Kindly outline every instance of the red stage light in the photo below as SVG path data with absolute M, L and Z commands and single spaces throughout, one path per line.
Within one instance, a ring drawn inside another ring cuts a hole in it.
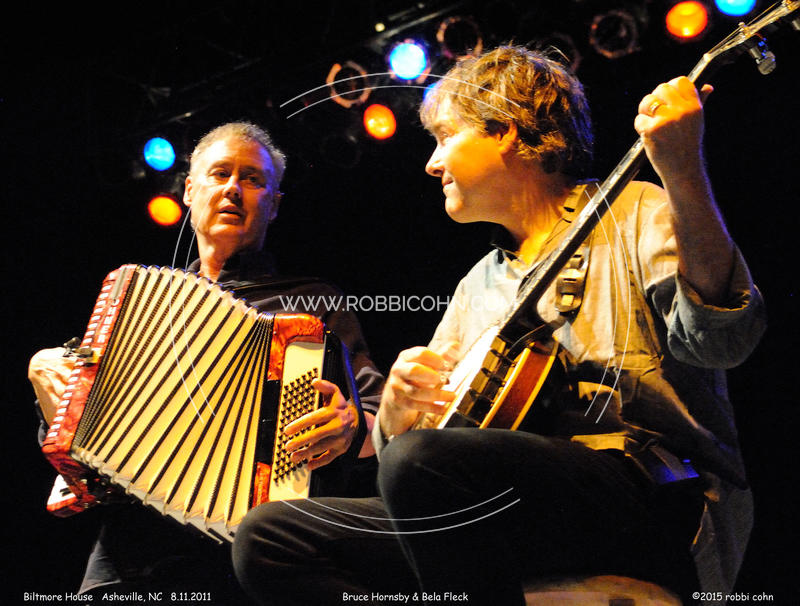
M 391 109 L 381 104 L 372 104 L 365 110 L 363 120 L 364 126 L 368 134 L 373 137 L 380 140 L 386 139 L 392 137 L 396 130 L 396 119 Z

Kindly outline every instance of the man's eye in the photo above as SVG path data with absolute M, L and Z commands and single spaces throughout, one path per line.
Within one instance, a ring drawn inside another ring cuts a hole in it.
M 263 179 L 260 176 L 254 175 L 246 178 L 245 183 L 254 187 L 263 187 L 265 183 Z

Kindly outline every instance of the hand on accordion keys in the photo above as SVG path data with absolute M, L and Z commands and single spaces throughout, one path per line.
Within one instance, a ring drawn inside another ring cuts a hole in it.
M 52 422 L 56 410 L 76 361 L 76 357 L 66 356 L 67 350 L 62 347 L 43 349 L 35 354 L 30 361 L 28 371 L 28 377 L 33 386 L 37 399 L 45 420 L 48 425 Z
M 308 461 L 308 469 L 313 470 L 328 464 L 337 457 L 347 452 L 358 430 L 358 415 L 356 406 L 347 400 L 335 384 L 325 380 L 317 379 L 312 382 L 312 386 L 322 395 L 324 405 L 316 410 L 303 416 L 286 426 L 285 434 L 292 438 L 285 447 L 294 463 Z

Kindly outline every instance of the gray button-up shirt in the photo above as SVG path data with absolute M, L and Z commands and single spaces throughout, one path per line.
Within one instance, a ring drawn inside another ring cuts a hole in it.
M 679 457 L 688 459 L 710 481 L 709 504 L 695 548 L 699 571 L 705 589 L 719 591 L 731 586 L 742 557 L 751 522 L 751 503 L 738 446 L 732 408 L 728 399 L 724 370 L 742 362 L 752 351 L 766 327 L 763 301 L 738 250 L 724 306 L 705 306 L 695 291 L 679 276 L 676 246 L 665 191 L 653 184 L 635 181 L 624 190 L 594 231 L 582 305 L 576 314 L 561 314 L 556 308 L 557 292 L 553 284 L 537 304 L 538 316 L 551 327 L 567 361 L 574 396 L 555 432 L 595 448 L 620 448 L 655 441 Z M 451 340 L 459 343 L 462 357 L 487 328 L 502 322 L 516 298 L 522 281 L 533 269 L 517 258 L 501 240 L 462 278 L 429 345 L 438 349 Z M 555 246 L 566 225 L 555 228 L 550 245 Z M 377 423 L 374 440 L 379 448 L 382 441 Z

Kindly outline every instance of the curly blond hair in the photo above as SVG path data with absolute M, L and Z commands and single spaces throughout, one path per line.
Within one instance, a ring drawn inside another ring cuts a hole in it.
M 539 162 L 547 173 L 560 172 L 576 181 L 589 176 L 593 158 L 593 138 L 590 112 L 581 84 L 568 68 L 542 53 L 519 46 L 501 46 L 478 57 L 470 57 L 457 63 L 427 94 L 420 108 L 420 117 L 424 126 L 430 130 L 443 103 L 448 103 L 451 111 L 461 120 L 487 134 L 504 131 L 512 121 L 520 134 L 517 152 L 523 158 Z

